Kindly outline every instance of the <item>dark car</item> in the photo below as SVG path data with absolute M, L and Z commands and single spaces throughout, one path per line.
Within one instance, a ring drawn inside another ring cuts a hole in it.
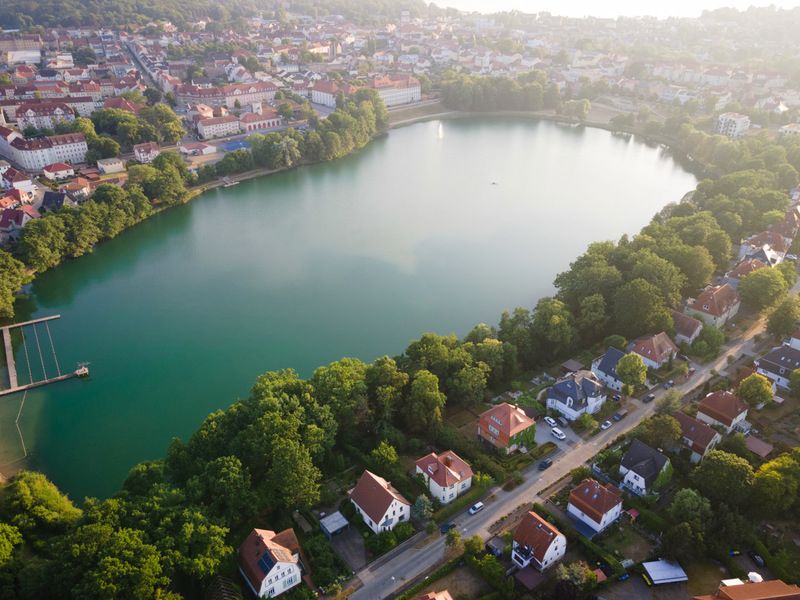
M 612 419 L 617 422 L 621 421 L 621 420 L 627 416 L 628 412 L 628 411 L 624 409 L 619 411 L 612 416 Z
M 754 551 L 749 551 L 748 554 L 751 559 L 756 566 L 762 568 L 765 566 L 765 561 L 763 557 L 759 554 Z
M 642 400 L 644 403 L 648 403 L 653 401 L 654 399 L 655 401 L 655 394 L 651 394 L 653 393 L 649 394 Z
M 549 468 L 553 464 L 553 460 L 549 458 L 546 458 L 539 463 L 538 468 L 539 471 L 543 471 Z
M 456 524 L 453 522 L 449 522 L 442 524 L 440 527 L 440 531 L 442 534 L 446 534 L 452 529 L 456 527 Z

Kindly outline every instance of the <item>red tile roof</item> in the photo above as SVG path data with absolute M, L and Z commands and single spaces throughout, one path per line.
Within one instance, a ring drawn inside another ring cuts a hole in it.
M 678 353 L 678 348 L 667 335 L 664 331 L 654 335 L 642 337 L 633 341 L 630 346 L 630 351 L 638 354 L 655 362 L 660 363 L 667 360 L 672 355 Z
M 702 292 L 698 296 L 691 305 L 692 309 L 718 317 L 724 314 L 733 306 L 739 302 L 739 298 L 734 288 L 726 283 L 726 284 L 708 287 Z
M 734 279 L 740 279 L 749 274 L 761 268 L 768 267 L 765 263 L 757 259 L 751 258 L 746 258 L 739 263 L 738 263 L 734 269 L 730 272 L 729 276 Z
M 715 595 L 694 596 L 693 600 L 800 600 L 800 586 L 786 584 L 781 579 L 754 583 L 749 582 L 738 585 L 720 586 Z
M 585 514 L 589 516 L 595 521 L 600 523 L 604 515 L 622 503 L 622 492 L 612 484 L 602 485 L 594 479 L 588 478 L 584 480 L 570 492 L 569 499 L 569 503 L 573 505 Z
M 707 424 L 681 412 L 676 412 L 672 416 L 677 420 L 681 427 L 682 433 L 682 437 L 689 441 L 689 446 L 691 450 L 704 456 L 713 439 L 719 434 Z
M 441 487 L 448 487 L 471 478 L 473 475 L 472 467 L 451 450 L 449 450 L 439 455 L 433 452 L 417 460 L 415 464 L 424 473 L 428 475 Z
M 524 517 L 514 532 L 513 539 L 518 545 L 530 547 L 534 558 L 541 563 L 547 551 L 553 542 L 561 532 L 554 526 L 530 510 Z
M 671 309 L 671 314 L 673 319 L 673 323 L 676 335 L 681 335 L 687 338 L 690 338 L 695 335 L 698 331 L 702 329 L 703 324 L 700 320 L 680 312 Z
M 411 505 L 388 481 L 370 472 L 365 470 L 357 484 L 349 493 L 352 500 L 376 523 L 380 522 L 394 500 L 407 505 Z
M 534 420 L 527 416 L 523 409 L 504 402 L 493 407 L 481 414 L 479 418 L 479 429 L 481 437 L 502 448 L 508 447 L 511 438 L 515 435 L 534 425 Z M 489 429 L 490 426 L 498 430 L 500 435 L 495 436 Z
M 269 530 L 253 529 L 245 541 L 239 548 L 239 563 L 242 570 L 254 589 L 259 590 L 262 582 L 266 575 L 257 563 L 264 554 L 268 553 L 274 562 L 282 562 L 297 563 L 300 550 L 300 546 L 294 531 L 290 528 L 279 533 Z
M 728 391 L 717 391 L 708 394 L 699 404 L 698 411 L 729 427 L 731 426 L 735 418 L 748 410 L 748 406 L 735 395 Z

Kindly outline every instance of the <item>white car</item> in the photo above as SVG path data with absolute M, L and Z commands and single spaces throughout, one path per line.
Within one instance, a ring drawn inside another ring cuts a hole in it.
M 482 502 L 478 502 L 472 506 L 467 510 L 470 515 L 474 515 L 479 512 L 484 508 L 484 504 Z
M 562 441 L 566 439 L 566 435 L 563 431 L 556 427 L 551 428 L 551 434 L 559 440 L 563 440 Z
M 545 415 L 544 420 L 548 425 L 552 427 L 556 427 L 557 423 L 554 418 Z
M 608 420 L 606 420 L 600 425 L 600 429 L 602 430 L 606 430 L 610 428 L 612 426 L 612 422 Z

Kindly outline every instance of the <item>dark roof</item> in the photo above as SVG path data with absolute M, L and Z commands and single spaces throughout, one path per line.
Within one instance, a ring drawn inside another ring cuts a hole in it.
M 648 488 L 655 481 L 665 464 L 669 462 L 667 457 L 657 450 L 652 448 L 638 439 L 634 439 L 630 446 L 623 456 L 621 462 L 621 466 L 633 471 L 642 477 Z
M 579 371 L 569 375 L 555 383 L 551 388 L 548 394 L 549 397 L 557 399 L 566 404 L 567 399 L 572 399 L 572 408 L 578 409 L 587 405 L 587 398 L 598 396 L 601 392 L 603 387 L 594 374 L 589 371 Z
M 55 211 L 62 208 L 67 198 L 67 194 L 63 192 L 46 191 L 44 194 L 41 207 L 46 210 L 51 211 Z
M 625 356 L 625 353 L 614 347 L 609 347 L 605 353 L 601 358 L 597 366 L 597 370 L 616 379 L 617 377 L 616 366 L 620 359 Z
M 758 367 L 770 373 L 787 377 L 794 370 L 800 367 L 800 351 L 789 346 L 780 346 L 772 350 L 756 361 Z

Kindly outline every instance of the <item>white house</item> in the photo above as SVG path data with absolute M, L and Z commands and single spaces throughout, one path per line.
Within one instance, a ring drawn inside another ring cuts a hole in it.
M 439 455 L 433 452 L 417 460 L 415 472 L 423 476 L 433 497 L 437 499 L 443 504 L 448 504 L 471 487 L 473 472 L 471 466 L 452 451 L 447 451 Z
M 674 340 L 678 344 L 692 344 L 698 337 L 702 330 L 703 324 L 700 320 L 675 310 L 670 310 L 673 320 L 673 325 L 675 332 Z
M 375 89 L 383 100 L 385 105 L 389 107 L 417 102 L 421 101 L 421 86 L 419 80 L 412 76 L 406 75 L 387 75 L 385 76 L 380 76 L 370 80 L 369 84 L 372 89 Z
M 567 509 L 567 513 L 590 528 L 595 532 L 601 532 L 617 520 L 622 510 L 622 492 L 612 484 L 602 485 L 594 479 L 587 478 L 574 488 L 570 493 Z
M 254 529 L 239 548 L 238 553 L 239 570 L 252 592 L 259 598 L 270 598 L 275 597 L 302 583 L 302 566 L 300 545 L 293 530 L 288 529 L 278 533 L 268 530 Z
M 234 115 L 226 115 L 228 116 L 215 117 L 198 121 L 197 126 L 197 132 L 202 139 L 210 139 L 240 134 L 240 119 Z
M 617 363 L 626 354 L 618 349 L 610 346 L 605 353 L 593 361 L 591 369 L 595 376 L 607 387 L 616 391 L 621 391 L 624 384 L 618 377 L 616 370 Z
M 574 420 L 584 413 L 593 414 L 599 411 L 606 399 L 606 395 L 601 381 L 590 371 L 581 370 L 570 374 L 558 381 L 548 389 L 546 402 L 547 408 L 556 410 L 570 420 Z
M 160 153 L 160 146 L 155 142 L 147 142 L 139 144 L 133 146 L 134 156 L 137 161 L 143 164 L 150 164 Z
M 649 494 L 653 491 L 653 487 L 661 473 L 669 468 L 670 462 L 668 458 L 659 451 L 654 449 L 637 439 L 634 439 L 622 458 L 619 469 L 620 474 L 624 476 L 623 487 L 640 496 Z
M 730 138 L 735 139 L 742 136 L 750 127 L 750 119 L 748 116 L 733 112 L 728 112 L 719 115 L 717 125 L 717 132 L 722 134 Z
M 709 286 L 700 293 L 696 299 L 688 299 L 686 309 L 686 313 L 718 328 L 724 325 L 737 314 L 740 307 L 740 300 L 736 291 L 728 282 L 721 285 Z
M 700 403 L 696 416 L 697 420 L 712 426 L 722 427 L 728 434 L 745 423 L 748 412 L 748 406 L 733 393 L 726 391 L 716 391 L 706 395 Z
M 410 504 L 389 482 L 365 469 L 357 484 L 349 493 L 350 499 L 357 512 L 372 531 L 376 533 L 392 530 L 398 523 L 410 520 Z
M 75 175 L 73 167 L 65 163 L 58 163 L 53 163 L 44 167 L 43 172 L 44 176 L 49 180 L 54 181 L 68 178 Z
M 639 338 L 630 343 L 628 347 L 629 351 L 640 355 L 644 363 L 648 368 L 657 369 L 663 366 L 676 356 L 679 348 L 672 342 L 665 332 L 660 332 L 658 334 Z
M 687 415 L 679 411 L 672 415 L 680 424 L 682 432 L 682 444 L 691 451 L 690 460 L 691 463 L 699 463 L 722 439 L 720 433 L 705 422 Z
M 557 563 L 564 555 L 566 551 L 566 537 L 554 526 L 530 510 L 524 517 L 514 532 L 512 547 L 512 561 L 520 568 L 524 568 L 530 565 L 539 571 L 543 571 Z
M 97 166 L 100 173 L 106 175 L 111 174 L 120 173 L 125 171 L 125 165 L 122 159 L 115 157 L 98 159 Z
M 800 368 L 800 350 L 790 345 L 785 345 L 773 349 L 763 356 L 754 361 L 756 372 L 768 378 L 778 386 L 787 389 L 790 387 L 790 376 L 794 370 Z

